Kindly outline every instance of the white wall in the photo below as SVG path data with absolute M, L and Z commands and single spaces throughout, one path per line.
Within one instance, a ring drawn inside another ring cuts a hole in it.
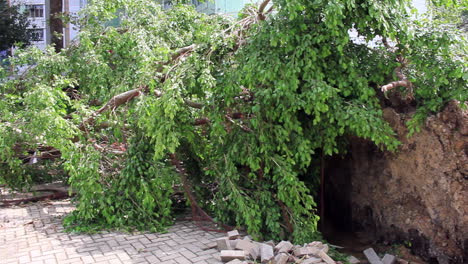
M 86 3 L 86 0 L 69 0 L 69 11 L 72 16 L 77 16 L 79 11 L 83 8 Z M 79 28 L 75 25 L 71 24 L 73 25 L 70 25 L 70 40 L 73 41 L 76 37 L 79 32 Z
M 25 5 L 42 5 L 44 9 L 43 15 L 42 17 L 28 18 L 32 27 L 30 28 L 43 29 L 44 35 L 44 40 L 42 41 L 33 41 L 32 44 L 40 48 L 40 49 L 44 49 L 46 47 L 47 41 L 47 34 L 46 30 L 47 26 L 47 20 L 46 18 L 48 13 L 46 10 L 45 0 L 12 0 L 11 3 L 13 4 L 17 4 L 23 7 L 24 9 Z

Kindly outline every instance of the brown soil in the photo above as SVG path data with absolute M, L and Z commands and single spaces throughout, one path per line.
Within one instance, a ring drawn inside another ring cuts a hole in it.
M 452 102 L 439 114 L 429 117 L 420 132 L 408 138 L 406 123 L 411 117 L 411 113 L 399 113 L 392 108 L 385 108 L 384 113 L 385 119 L 393 126 L 403 144 L 397 153 L 380 152 L 373 144 L 361 139 L 352 139 L 350 154 L 345 159 L 335 158 L 329 161 L 327 177 L 332 179 L 335 190 L 341 190 L 345 187 L 348 191 L 341 191 L 333 198 L 340 208 L 350 207 L 349 213 L 352 223 L 352 229 L 367 232 L 377 241 L 388 244 L 395 243 L 408 245 L 413 253 L 419 255 L 428 263 L 468 263 L 468 111 L 459 109 L 457 102 Z

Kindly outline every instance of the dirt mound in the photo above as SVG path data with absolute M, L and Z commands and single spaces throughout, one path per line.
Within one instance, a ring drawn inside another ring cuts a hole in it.
M 468 111 L 460 109 L 456 102 L 451 102 L 442 113 L 429 117 L 419 133 L 407 138 L 408 132 L 405 123 L 411 118 L 411 114 L 398 113 L 390 107 L 384 110 L 385 119 L 393 126 L 403 144 L 397 153 L 382 152 L 365 140 L 352 140 L 350 158 L 344 161 L 350 172 L 351 190 L 349 196 L 354 230 L 371 230 L 379 240 L 405 244 L 416 254 L 421 256 L 430 263 L 468 263 Z

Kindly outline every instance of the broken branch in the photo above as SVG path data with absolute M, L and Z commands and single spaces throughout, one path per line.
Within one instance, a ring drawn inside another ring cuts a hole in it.
M 93 125 L 96 117 L 100 114 L 101 114 L 109 110 L 113 111 L 121 105 L 126 103 L 136 97 L 140 95 L 143 88 L 142 87 L 135 89 L 122 93 L 111 98 L 105 105 L 95 112 L 87 119 L 82 122 L 79 126 L 79 130 L 86 131 L 86 126 L 89 125 Z
M 397 61 L 401 63 L 400 66 L 396 67 L 394 71 L 395 75 L 400 79 L 398 81 L 394 81 L 381 87 L 382 92 L 386 92 L 397 87 L 405 87 L 411 89 L 412 89 L 412 84 L 403 73 L 403 69 L 407 64 L 407 60 L 401 56 L 397 56 Z

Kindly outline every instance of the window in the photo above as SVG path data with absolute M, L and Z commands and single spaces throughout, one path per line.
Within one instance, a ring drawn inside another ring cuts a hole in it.
M 29 29 L 29 33 L 32 41 L 44 41 L 44 29 Z
M 173 5 L 172 0 L 163 0 L 163 7 L 164 9 L 168 9 L 172 7 Z
M 26 5 L 26 12 L 28 12 L 28 16 L 31 18 L 43 18 L 44 16 L 44 5 Z

